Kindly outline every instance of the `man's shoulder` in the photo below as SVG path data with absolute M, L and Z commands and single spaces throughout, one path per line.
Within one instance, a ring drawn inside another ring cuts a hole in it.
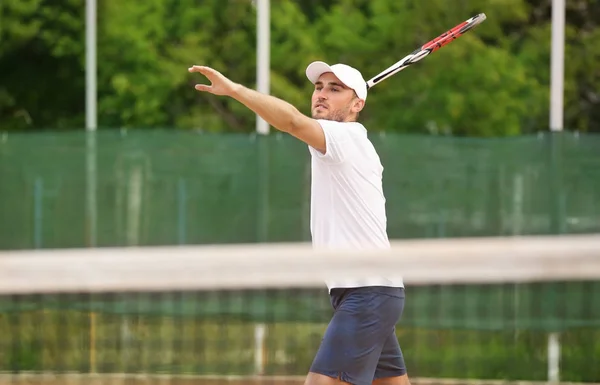
M 350 122 L 332 120 L 322 119 L 316 119 L 317 122 L 323 126 L 336 127 L 342 128 L 359 129 L 366 130 L 365 126 L 361 123 L 357 121 L 348 121 Z
M 363 124 L 359 122 L 343 122 L 328 120 L 316 119 L 321 125 L 325 134 L 326 145 L 327 147 L 326 155 L 319 152 L 309 147 L 311 151 L 311 155 L 318 159 L 327 159 L 331 165 L 333 163 L 339 164 L 351 159 L 356 159 L 373 147 L 368 137 L 367 131 Z
M 325 120 L 319 119 L 318 121 L 324 131 L 339 134 L 343 136 L 350 136 L 356 138 L 367 138 L 367 129 L 362 123 L 358 122 L 342 122 L 330 120 Z

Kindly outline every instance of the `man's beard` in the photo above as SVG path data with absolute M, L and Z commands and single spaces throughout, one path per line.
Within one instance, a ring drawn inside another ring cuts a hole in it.
M 322 115 L 315 113 L 313 108 L 313 112 L 312 117 L 315 119 L 332 120 L 330 121 L 345 122 L 349 114 L 349 108 L 344 109 L 331 110 L 329 109 L 325 110 L 326 113 Z

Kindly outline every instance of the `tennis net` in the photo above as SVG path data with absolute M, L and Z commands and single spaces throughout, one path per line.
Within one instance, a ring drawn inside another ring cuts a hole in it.
M 401 273 L 406 286 L 406 307 L 396 331 L 414 384 L 445 383 L 463 384 L 502 381 L 600 382 L 600 235 L 492 238 L 396 241 L 390 251 L 313 250 L 308 244 L 270 244 L 9 251 L 0 253 L 0 384 L 145 384 L 149 383 L 192 384 L 302 384 L 332 312 L 324 280 Z

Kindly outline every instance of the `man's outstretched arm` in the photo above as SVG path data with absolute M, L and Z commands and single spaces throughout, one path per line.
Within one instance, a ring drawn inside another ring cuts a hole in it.
M 194 87 L 199 91 L 207 92 L 217 95 L 228 96 L 238 101 L 260 116 L 269 124 L 279 130 L 290 134 L 306 143 L 321 152 L 325 152 L 325 137 L 319 122 L 301 113 L 296 107 L 285 101 L 270 95 L 263 94 L 239 84 L 233 82 L 217 71 L 211 68 L 203 66 L 193 66 L 188 71 L 201 73 L 210 81 L 212 85 L 198 84 Z

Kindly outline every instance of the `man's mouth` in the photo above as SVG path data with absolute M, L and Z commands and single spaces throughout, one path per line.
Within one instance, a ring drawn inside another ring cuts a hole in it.
M 327 109 L 327 107 L 323 104 L 316 104 L 314 108 L 316 109 L 320 108 Z

